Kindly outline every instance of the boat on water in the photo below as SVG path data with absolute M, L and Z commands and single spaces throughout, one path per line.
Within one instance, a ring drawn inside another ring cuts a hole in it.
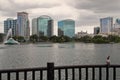
M 8 40 L 3 43 L 6 45 L 16 45 L 21 44 L 19 42 L 14 40 L 13 38 L 9 38 Z

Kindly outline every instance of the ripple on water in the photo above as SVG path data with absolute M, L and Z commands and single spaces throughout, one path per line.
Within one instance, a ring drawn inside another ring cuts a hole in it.
M 39 45 L 36 47 L 54 47 L 51 45 Z

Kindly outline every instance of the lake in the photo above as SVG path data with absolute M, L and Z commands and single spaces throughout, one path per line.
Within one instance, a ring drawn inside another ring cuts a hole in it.
M 46 67 L 47 62 L 54 62 L 56 66 L 61 65 L 71 65 L 94 64 L 106 64 L 106 58 L 109 54 L 111 60 L 111 64 L 119 64 L 120 62 L 120 44 L 98 44 L 86 43 L 88 44 L 82 43 L 64 43 L 60 44 L 56 43 L 41 43 L 39 44 L 32 44 L 14 45 L 0 45 L 0 69 L 6 69 L 19 68 L 23 68 L 40 67 Z

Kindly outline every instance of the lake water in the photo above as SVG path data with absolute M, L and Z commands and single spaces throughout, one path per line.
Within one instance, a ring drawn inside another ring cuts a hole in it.
M 18 68 L 22 68 L 39 67 L 45 67 L 48 61 L 49 62 L 54 62 L 56 66 L 57 65 L 71 65 L 76 64 L 74 65 L 85 64 L 105 64 L 106 62 L 106 58 L 109 54 L 111 57 L 110 56 L 111 62 L 111 64 L 119 64 L 120 62 L 120 44 L 93 44 L 75 43 L 65 43 L 61 44 L 55 43 L 52 44 L 48 43 L 39 43 L 41 44 L 36 44 L 12 45 L 0 45 L 0 69 L 5 69 Z

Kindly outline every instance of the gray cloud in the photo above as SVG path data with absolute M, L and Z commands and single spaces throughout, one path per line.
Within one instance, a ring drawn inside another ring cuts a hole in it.
M 92 16 L 87 16 L 79 17 L 79 20 L 75 22 L 78 22 L 76 24 L 80 26 L 81 24 L 81 26 L 84 25 L 88 25 L 86 26 L 93 25 L 99 25 L 99 18 L 97 16 L 91 15 Z
M 91 24 L 95 25 L 93 24 L 99 25 L 99 19 L 101 18 L 110 16 L 114 18 L 119 18 L 120 16 L 120 0 L 67 0 L 66 3 L 67 4 L 70 6 L 74 7 L 75 9 L 79 10 L 80 15 L 79 16 L 79 17 L 76 23 L 80 26 L 81 25 L 87 25 L 85 24 L 89 25 L 93 25 Z M 80 11 L 82 10 L 86 12 L 84 12 Z
M 17 14 L 16 12 L 25 11 L 29 13 L 29 15 L 30 19 L 41 16 L 42 15 L 48 15 L 52 17 L 55 21 L 58 21 L 67 18 L 74 19 L 76 22 L 76 26 L 88 25 L 99 25 L 99 18 L 104 17 L 110 16 L 115 17 L 120 17 L 120 4 L 120 0 L 0 0 L 0 26 L 1 24 L 3 25 L 1 21 L 3 21 L 7 18 L 11 17 L 15 18 Z
M 16 12 L 10 12 L 5 11 L 1 12 L 0 16 L 5 17 L 15 17 L 16 16 Z
M 119 5 L 120 1 L 120 0 L 74 0 L 74 4 L 73 1 L 73 0 L 69 2 L 68 3 L 68 4 L 73 6 L 78 9 L 82 9 L 91 10 L 96 13 L 111 13 L 120 12 L 120 9 L 119 11 L 120 7 L 120 3 Z
M 22 3 L 18 2 L 15 2 L 15 0 L 6 0 L 6 2 L 4 2 L 4 1 L 0 3 L 1 7 L 0 5 L 0 10 L 3 11 L 7 12 L 8 11 L 17 11 L 29 9 L 40 8 L 50 8 L 61 5 L 57 3 L 52 3 L 48 4 L 50 3 L 47 3 L 43 2 L 45 3 L 39 2 L 32 2 L 34 1 L 30 2 L 32 1 L 27 1 L 27 3 L 23 2 Z M 5 3 L 5 6 L 1 6 L 4 5 L 1 3 Z
M 3 16 L 11 16 L 15 15 L 15 12 L 17 12 L 30 9 L 43 8 L 50 8 L 55 7 L 61 5 L 57 3 L 46 3 L 44 2 L 45 3 L 39 2 L 38 3 L 33 1 L 33 4 L 31 1 L 27 1 L 27 3 L 22 2 L 22 3 L 18 2 L 14 2 L 18 0 L 8 0 L 2 1 L 0 0 L 0 11 L 1 11 L 0 15 Z M 3 4 L 4 4 L 4 5 L 3 6 Z

